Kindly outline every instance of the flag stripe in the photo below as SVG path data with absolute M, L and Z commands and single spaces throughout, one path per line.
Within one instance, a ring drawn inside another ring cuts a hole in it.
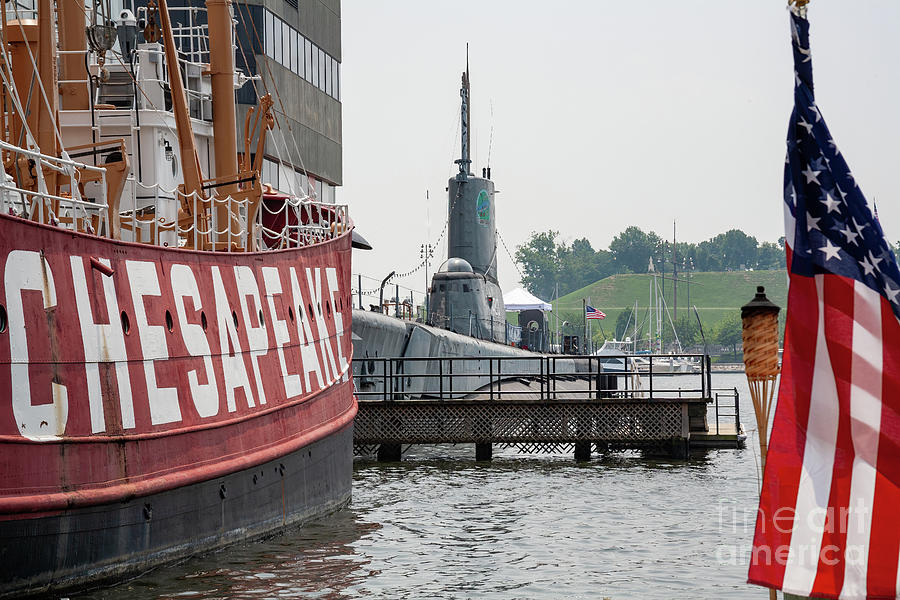
M 806 426 L 806 442 L 803 453 L 803 463 L 798 489 L 796 513 L 782 590 L 807 597 L 810 593 L 815 579 L 824 531 L 824 520 L 830 494 L 838 425 L 838 400 L 834 377 L 825 336 L 824 275 L 816 275 L 815 279 L 818 310 L 814 368 L 810 402 L 809 416 Z
M 875 466 L 877 459 L 881 415 L 882 367 L 881 296 L 857 280 L 854 285 L 854 320 L 852 338 L 852 379 L 850 405 L 851 431 L 854 456 L 850 487 L 850 499 L 846 521 L 846 538 L 844 554 L 844 574 L 840 598 L 865 597 L 867 590 L 866 581 L 867 575 L 865 567 L 871 533 L 873 501 L 876 477 Z
M 825 335 L 838 401 L 838 425 L 830 494 L 828 500 L 821 551 L 817 560 L 817 574 L 812 590 L 813 595 L 835 597 L 840 592 L 843 581 L 843 563 L 846 535 L 845 519 L 850 499 L 850 485 L 854 456 L 851 431 L 850 404 L 852 369 L 852 339 L 854 316 L 854 281 L 839 277 L 823 276 L 823 292 Z
M 900 353 L 896 352 L 900 345 L 900 325 L 886 301 L 882 300 L 881 311 L 884 346 L 882 387 L 882 407 L 879 434 L 875 489 L 872 511 L 873 525 L 870 538 L 870 551 L 867 556 L 867 593 L 869 597 L 891 598 L 898 595 L 898 562 L 900 556 L 900 468 L 900 419 L 897 408 L 900 403 Z

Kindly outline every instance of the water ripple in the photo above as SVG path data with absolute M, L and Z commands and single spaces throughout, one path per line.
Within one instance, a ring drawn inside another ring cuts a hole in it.
M 763 591 L 745 584 L 746 560 L 725 560 L 744 550 L 751 541 L 757 486 L 753 449 L 708 451 L 685 461 L 645 458 L 630 452 L 612 454 L 578 465 L 568 455 L 530 456 L 499 448 L 491 464 L 475 464 L 472 447 L 439 446 L 410 448 L 401 464 L 382 465 L 365 461 L 355 462 L 353 505 L 327 519 L 265 542 L 248 544 L 157 571 L 135 581 L 79 597 L 101 600 L 256 598 L 301 599 L 388 598 L 560 598 L 659 599 L 711 597 L 758 598 Z M 715 385 L 741 387 L 745 422 L 751 424 L 749 393 L 742 375 L 723 375 Z

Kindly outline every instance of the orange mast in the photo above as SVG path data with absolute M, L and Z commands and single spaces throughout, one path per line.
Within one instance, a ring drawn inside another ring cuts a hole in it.
M 13 78 L 19 91 L 33 89 L 30 103 L 22 108 L 29 114 L 26 120 L 22 114 L 10 119 L 10 131 L 13 137 L 11 143 L 27 145 L 23 130 L 26 125 L 35 136 L 35 141 L 42 153 L 53 156 L 59 156 L 59 149 L 54 123 L 58 115 L 56 48 L 50 0 L 39 0 L 37 4 L 38 20 L 26 19 L 9 21 L 6 32 Z M 48 194 L 57 194 L 57 171 L 47 168 L 44 173 Z M 20 186 L 29 189 L 35 189 L 36 181 L 27 171 L 21 173 Z M 33 82 L 36 66 L 40 83 Z
M 40 102 L 38 133 L 38 143 L 43 153 L 59 157 L 60 149 L 54 123 L 58 120 L 58 88 L 57 53 L 51 0 L 38 0 L 38 25 L 40 44 L 37 64 L 43 89 L 46 95 L 45 101 Z M 44 174 L 48 193 L 57 195 L 57 172 L 49 168 Z
M 205 198 L 202 188 L 202 173 L 197 152 L 188 109 L 185 90 L 177 57 L 173 32 L 166 0 L 158 0 L 160 23 L 171 92 L 172 103 L 178 137 L 184 183 L 183 188 L 185 194 L 197 193 L 201 198 Z
M 68 51 L 86 51 L 86 31 L 83 7 L 79 6 L 78 0 L 57 0 L 59 44 L 60 49 L 63 53 L 60 62 L 60 87 L 62 110 L 86 110 L 90 109 L 89 91 L 85 61 L 85 55 L 80 53 L 68 53 Z
M 231 0 L 206 0 L 209 31 L 210 57 L 209 69 L 211 80 L 215 160 L 215 174 L 217 179 L 236 174 L 238 169 L 235 102 L 234 89 L 234 49 Z M 228 203 L 220 202 L 215 206 L 217 229 L 221 231 L 225 223 L 230 227 L 231 211 Z M 223 198 L 235 193 L 237 189 L 235 185 L 226 185 L 217 189 L 217 195 Z M 225 242 L 229 236 L 226 231 L 218 234 L 218 242 Z

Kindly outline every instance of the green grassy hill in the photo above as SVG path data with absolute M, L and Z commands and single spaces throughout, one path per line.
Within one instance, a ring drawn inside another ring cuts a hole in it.
M 773 271 L 698 272 L 693 274 L 690 285 L 682 281 L 678 281 L 678 316 L 686 314 L 688 306 L 696 305 L 705 331 L 712 331 L 716 324 L 729 314 L 737 313 L 741 305 L 752 299 L 759 284 L 765 286 L 768 298 L 782 308 L 786 308 L 787 284 L 787 273 L 781 270 Z M 588 303 L 607 314 L 607 318 L 600 322 L 608 337 L 612 337 L 618 315 L 638 301 L 638 315 L 644 314 L 649 304 L 652 274 L 621 274 L 608 277 L 567 295 L 554 302 L 554 310 L 561 320 L 568 320 L 574 324 L 582 324 L 582 299 L 590 299 Z M 674 321 L 672 281 L 666 279 L 664 297 Z M 551 324 L 555 327 L 555 318 L 551 316 Z M 594 332 L 599 331 L 594 320 Z M 685 277 L 679 273 L 680 280 Z

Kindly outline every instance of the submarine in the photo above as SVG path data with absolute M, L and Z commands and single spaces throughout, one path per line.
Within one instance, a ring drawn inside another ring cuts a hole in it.
M 453 162 L 460 168 L 447 184 L 447 258 L 433 275 L 428 290 L 427 314 L 416 320 L 402 319 L 382 313 L 382 306 L 375 306 L 369 311 L 354 308 L 352 316 L 353 373 L 356 390 L 378 399 L 380 393 L 397 399 L 391 390 L 383 390 L 382 364 L 372 358 L 429 358 L 435 361 L 420 360 L 397 363 L 397 368 L 420 375 L 439 372 L 438 361 L 444 358 L 466 357 L 467 383 L 472 390 L 491 381 L 487 357 L 511 357 L 536 358 L 549 349 L 549 326 L 545 315 L 521 315 L 519 326 L 507 323 L 505 305 L 497 274 L 496 190 L 489 168 L 483 169 L 480 177 L 471 172 L 470 143 L 470 80 L 467 66 L 460 88 L 461 156 Z M 403 390 L 403 399 L 426 398 L 428 389 L 438 389 L 425 377 L 411 378 Z M 534 368 L 526 361 L 511 361 L 512 371 L 503 374 L 511 377 Z M 559 364 L 559 368 L 575 370 L 575 363 Z

